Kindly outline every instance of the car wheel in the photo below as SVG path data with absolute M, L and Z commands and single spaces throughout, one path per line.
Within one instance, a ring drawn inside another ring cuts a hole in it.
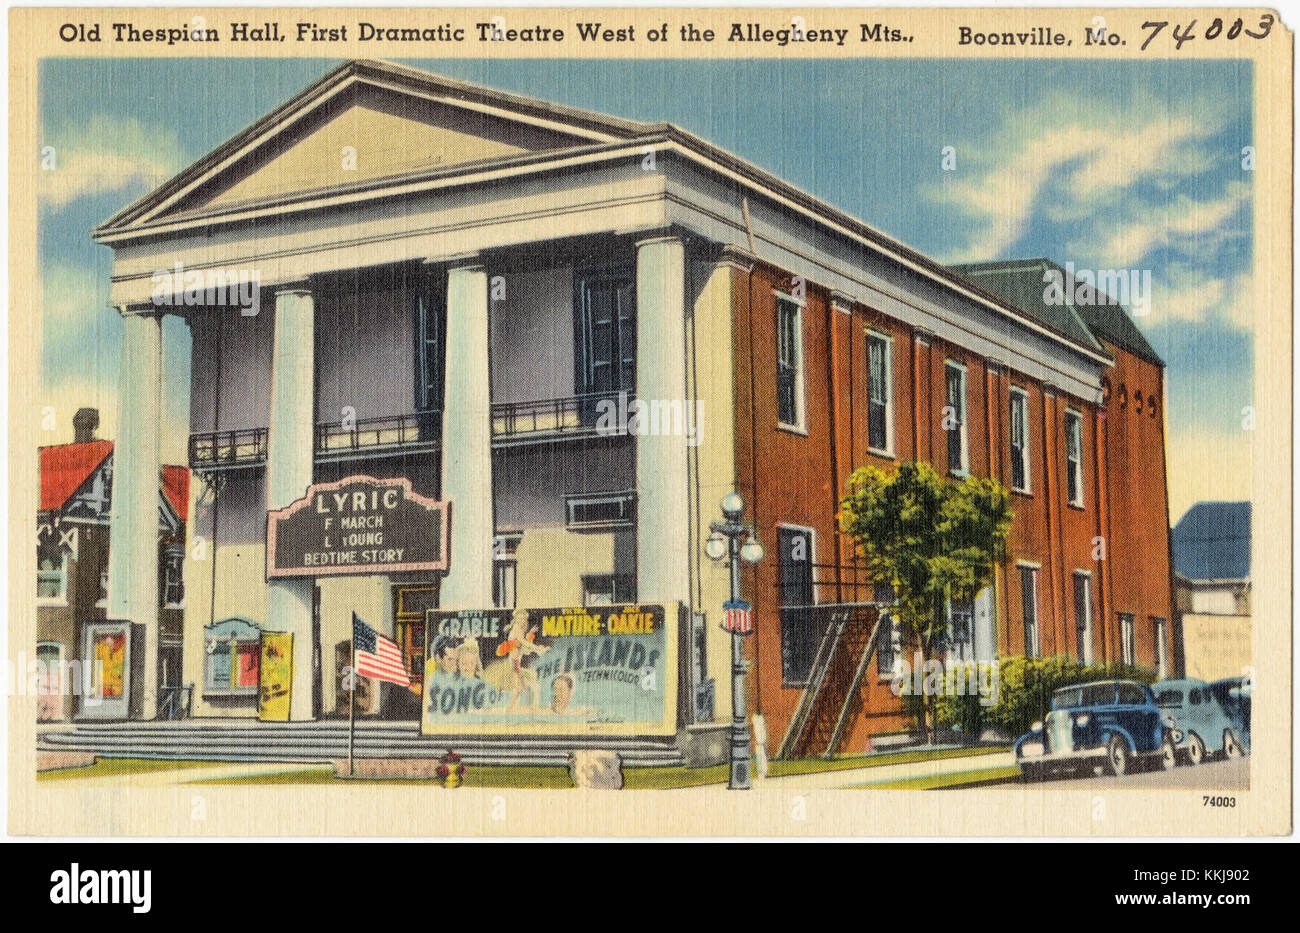
M 1158 762 L 1161 769 L 1166 771 L 1171 770 L 1177 765 L 1177 757 L 1176 750 L 1171 739 L 1167 735 L 1161 746 Z
M 1224 731 L 1224 754 L 1227 759 L 1235 759 L 1244 757 L 1245 752 L 1243 747 L 1231 729 Z
M 1204 761 L 1206 754 L 1206 747 L 1204 741 L 1193 732 L 1189 737 L 1186 751 L 1188 763 L 1193 766 L 1198 765 Z
M 1112 736 L 1107 745 L 1107 764 L 1109 772 L 1114 776 L 1122 776 L 1129 770 L 1129 753 L 1128 746 L 1120 736 Z

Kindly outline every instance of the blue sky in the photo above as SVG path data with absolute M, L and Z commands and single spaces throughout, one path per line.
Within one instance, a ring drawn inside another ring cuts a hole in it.
M 1249 62 L 1191 60 L 1127 62 L 973 60 L 666 62 L 412 60 L 405 63 L 483 84 L 630 118 L 671 121 L 721 145 L 944 262 L 1047 256 L 1080 269 L 1150 269 L 1153 281 L 1151 311 L 1138 322 L 1167 364 L 1171 518 L 1202 498 L 1249 498 L 1250 434 L 1241 429 L 1242 409 L 1252 403 L 1251 269 L 1252 173 L 1242 168 L 1242 148 L 1252 144 L 1253 76 Z M 70 440 L 70 413 L 82 404 L 101 407 L 106 437 L 114 432 L 121 323 L 107 305 L 110 251 L 91 242 L 89 229 L 234 134 L 338 63 L 320 60 L 116 60 L 45 60 L 41 70 L 41 147 L 54 146 L 56 169 L 42 176 L 39 243 L 44 293 L 43 403 L 55 405 L 58 427 L 42 444 Z M 184 398 L 188 391 L 183 329 L 173 320 L 166 335 L 167 397 Z M 183 405 L 168 422 L 168 458 L 183 458 Z M 943 169 L 943 149 L 953 147 L 955 169 Z

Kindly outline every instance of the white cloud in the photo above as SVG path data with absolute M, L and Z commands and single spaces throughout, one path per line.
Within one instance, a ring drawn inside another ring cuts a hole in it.
M 1218 276 L 1203 273 L 1194 267 L 1175 265 L 1168 270 L 1165 281 L 1157 283 L 1153 289 L 1151 316 L 1143 322 L 1149 326 L 1173 321 L 1196 324 L 1208 324 L 1215 323 L 1233 328 L 1250 331 L 1253 323 L 1253 293 L 1252 280 L 1249 274 Z
M 1181 195 L 1171 203 L 1142 205 L 1140 217 L 1114 232 L 1100 248 L 1094 248 L 1098 266 L 1116 268 L 1134 266 L 1156 249 L 1174 244 L 1194 254 L 1203 253 L 1207 245 L 1218 243 L 1225 232 L 1231 232 L 1232 222 L 1250 199 L 1250 190 L 1244 183 L 1237 181 L 1229 184 L 1224 196 L 1203 201 Z M 1089 248 L 1085 242 L 1076 241 L 1080 251 Z
M 53 151 L 41 156 L 53 158 L 53 167 L 40 171 L 38 195 L 43 206 L 59 209 L 82 197 L 121 191 L 131 186 L 152 189 L 171 177 L 190 160 L 174 129 L 156 126 L 146 126 L 136 120 L 97 115 L 87 126 L 62 128 L 50 134 L 42 144 Z
M 1031 110 L 1006 116 L 999 124 L 999 132 L 985 147 L 970 143 L 957 149 L 981 170 L 968 180 L 947 179 L 942 187 L 925 194 L 951 208 L 974 215 L 980 232 L 945 258 L 951 262 L 1000 258 L 1022 237 L 1036 212 L 1057 223 L 1092 220 L 1116 208 L 1143 214 L 1128 190 L 1140 182 L 1152 182 L 1161 188 L 1204 171 L 1212 162 L 1200 144 L 1221 130 L 1225 115 L 1221 109 L 1189 100 L 1186 113 L 1168 113 L 1167 106 L 1148 99 L 1133 99 L 1122 105 L 1056 96 Z M 1129 234 L 1135 238 L 1145 230 L 1135 224 Z M 1145 241 L 1153 242 L 1156 234 L 1145 233 Z

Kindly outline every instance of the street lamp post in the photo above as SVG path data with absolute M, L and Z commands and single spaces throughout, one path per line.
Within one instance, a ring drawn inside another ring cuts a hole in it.
M 741 521 L 745 506 L 743 498 L 733 490 L 724 497 L 721 504 L 724 520 L 709 523 L 711 533 L 705 545 L 706 554 L 715 561 L 729 559 L 731 596 L 728 609 L 743 614 L 747 621 L 743 630 L 737 623 L 724 625 L 731 631 L 732 649 L 732 697 L 733 719 L 730 744 L 728 789 L 748 789 L 750 785 L 750 741 L 747 720 L 747 705 L 745 691 L 745 665 L 741 640 L 751 626 L 748 606 L 741 610 L 740 589 L 740 561 L 755 564 L 763 558 L 763 549 L 753 529 Z

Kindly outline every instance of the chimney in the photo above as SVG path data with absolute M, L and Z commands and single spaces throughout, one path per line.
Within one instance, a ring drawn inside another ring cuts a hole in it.
M 86 443 L 95 439 L 95 433 L 99 425 L 99 413 L 97 408 L 80 408 L 73 417 L 74 443 Z

